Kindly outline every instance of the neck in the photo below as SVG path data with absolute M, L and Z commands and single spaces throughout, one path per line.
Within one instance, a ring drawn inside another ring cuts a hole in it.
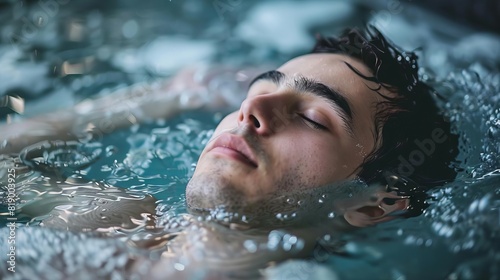
M 326 241 L 331 243 L 336 241 L 341 233 L 352 229 L 340 217 L 326 224 L 311 226 L 279 228 L 243 228 L 229 224 L 222 224 L 215 222 L 195 222 L 172 241 L 171 247 L 181 251 L 175 252 L 188 258 L 193 264 L 206 266 L 207 270 L 249 272 L 268 267 L 270 263 L 277 263 L 292 258 L 306 258 L 312 256 L 314 249 Z

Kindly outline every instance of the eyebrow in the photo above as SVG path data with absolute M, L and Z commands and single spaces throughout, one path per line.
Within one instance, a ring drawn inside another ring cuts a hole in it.
M 294 79 L 292 86 L 294 90 L 301 92 L 308 92 L 314 95 L 325 99 L 329 102 L 333 109 L 337 111 L 340 109 L 340 116 L 345 124 L 349 134 L 354 135 L 353 124 L 353 115 L 350 103 L 343 95 L 336 90 L 321 83 L 302 76 Z M 265 72 L 258 76 L 249 84 L 249 88 L 255 83 L 259 81 L 269 81 L 277 85 L 282 84 L 286 79 L 286 75 L 278 70 L 273 70 L 271 71 Z

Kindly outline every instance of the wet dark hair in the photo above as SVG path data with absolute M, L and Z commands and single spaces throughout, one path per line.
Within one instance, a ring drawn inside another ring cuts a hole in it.
M 454 179 L 456 174 L 453 164 L 458 153 L 458 136 L 451 133 L 450 124 L 436 104 L 437 99 L 443 99 L 434 89 L 419 80 L 418 72 L 417 55 L 413 52 L 404 51 L 390 42 L 374 27 L 369 26 L 362 30 L 356 28 L 345 30 L 340 37 L 327 37 L 317 36 L 317 42 L 311 53 L 329 53 L 344 54 L 359 60 L 371 70 L 374 76 L 366 76 L 346 62 L 349 68 L 365 80 L 374 82 L 377 86 L 371 90 L 383 97 L 383 101 L 376 104 L 375 127 L 375 138 L 378 146 L 365 160 L 361 166 L 358 176 L 368 184 L 377 183 L 388 184 L 390 190 L 396 190 L 402 195 L 410 195 L 411 205 L 405 216 L 417 216 L 425 206 L 426 192 L 433 187 L 439 186 Z M 383 94 L 382 89 L 388 90 L 391 94 Z

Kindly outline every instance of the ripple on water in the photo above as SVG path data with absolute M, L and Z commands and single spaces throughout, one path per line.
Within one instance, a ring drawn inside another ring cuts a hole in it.
M 89 166 L 97 160 L 101 154 L 102 151 L 101 144 L 96 142 L 87 143 L 83 143 L 76 141 L 45 141 L 40 143 L 30 146 L 22 150 L 19 156 L 24 164 L 31 167 L 35 170 L 40 171 L 47 172 L 51 174 L 61 174 L 83 169 Z
M 500 121 L 499 97 L 500 76 L 476 63 L 462 71 L 453 71 L 446 77 L 432 77 L 427 73 L 426 81 L 445 85 L 444 91 L 452 102 L 443 104 L 462 139 L 460 167 L 465 170 L 458 175 L 461 180 L 431 192 L 431 205 L 422 216 L 399 223 L 384 225 L 376 231 L 362 236 L 364 243 L 355 239 L 343 246 L 346 252 L 361 259 L 366 256 L 377 264 L 390 254 L 391 246 L 397 247 L 397 259 L 386 266 L 394 279 L 404 278 L 412 259 L 417 259 L 410 248 L 433 247 L 442 242 L 451 253 L 477 253 L 481 257 L 461 263 L 449 276 L 450 279 L 486 278 L 481 275 L 497 276 L 500 259 L 498 244 L 500 198 L 499 185 L 500 149 L 499 141 Z M 174 231 L 186 226 L 185 221 L 177 214 L 186 212 L 183 189 L 192 172 L 192 167 L 201 151 L 213 132 L 211 118 L 180 118 L 166 124 L 134 126 L 130 131 L 116 132 L 105 137 L 102 142 L 51 147 L 39 153 L 27 149 L 24 158 L 25 163 L 52 173 L 63 168 L 70 174 L 75 173 L 135 191 L 140 195 L 155 194 L 160 201 L 157 213 L 163 215 L 158 224 Z M 62 271 L 76 271 L 82 268 L 108 278 L 123 278 L 122 272 L 129 253 L 124 253 L 123 244 L 109 239 L 94 239 L 88 235 L 25 228 L 19 232 L 20 253 L 27 257 L 27 263 L 36 265 L 23 265 L 23 270 L 33 279 L 41 275 L 50 275 L 51 279 L 64 278 Z M 80 212 L 100 208 L 99 217 L 107 223 L 117 217 L 107 216 L 110 204 L 127 196 L 120 194 L 95 195 L 101 188 L 93 186 L 76 188 L 72 183 L 58 189 L 53 188 L 56 182 L 27 170 L 18 177 L 21 210 L 29 217 L 47 218 L 42 212 L 48 209 L 66 213 L 70 210 Z M 266 246 L 291 250 L 301 239 L 284 232 L 271 232 Z M 89 26 L 96 29 L 94 40 L 99 43 L 103 40 L 101 27 L 110 26 L 99 11 L 89 14 Z M 111 55 L 112 46 L 106 45 L 101 57 L 112 57 L 117 67 L 129 71 L 138 64 L 126 66 L 125 50 L 120 50 L 116 56 Z M 188 24 L 163 25 L 162 28 L 180 28 L 191 34 L 201 27 Z M 128 18 L 124 25 L 125 38 L 134 37 L 133 27 Z M 41 43 L 50 48 L 50 37 L 46 37 L 48 28 L 40 29 Z M 81 91 L 85 77 L 72 82 L 73 89 Z M 244 244 L 248 252 L 256 249 L 253 240 L 246 240 Z M 80 201 L 72 208 L 67 207 L 67 200 Z M 441 62 L 447 64 L 445 51 L 439 53 Z M 138 196 L 130 196 L 129 200 L 134 206 L 137 202 Z M 380 250 L 372 249 L 377 242 L 384 243 Z M 206 9 L 200 9 L 199 16 L 207 17 Z M 82 194 L 82 198 L 74 198 L 75 190 Z M 37 74 L 47 72 L 38 66 Z M 224 220 L 227 216 L 221 214 L 215 218 Z M 44 89 L 50 84 L 43 78 Z M 303 200 L 289 202 L 303 205 Z M 236 16 L 240 13 L 227 13 L 226 16 Z M 31 202 L 43 199 L 46 204 Z M 341 265 L 333 264 L 334 268 L 342 269 Z M 22 65 L 27 70 L 34 67 Z M 105 156 L 100 155 L 105 146 Z M 87 28 L 75 22 L 79 28 Z M 469 41 L 464 40 L 464 45 L 469 45 Z

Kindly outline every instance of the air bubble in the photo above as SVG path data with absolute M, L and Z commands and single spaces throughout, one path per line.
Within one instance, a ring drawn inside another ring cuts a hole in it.
M 182 271 L 186 268 L 185 267 L 183 264 L 180 263 L 176 263 L 175 262 L 174 267 L 177 271 Z
M 113 155 L 118 151 L 117 147 L 113 146 L 114 145 L 110 145 L 106 147 L 105 152 L 106 157 L 109 157 Z
M 290 251 L 292 247 L 292 245 L 288 243 L 283 243 L 283 246 L 282 247 L 284 251 Z
M 255 253 L 257 250 L 257 245 L 255 241 L 251 240 L 245 240 L 243 244 L 246 250 L 251 253 Z
M 480 211 L 484 211 L 487 207 L 489 205 L 490 197 L 491 199 L 491 194 L 487 194 L 479 201 L 478 206 L 478 210 Z

